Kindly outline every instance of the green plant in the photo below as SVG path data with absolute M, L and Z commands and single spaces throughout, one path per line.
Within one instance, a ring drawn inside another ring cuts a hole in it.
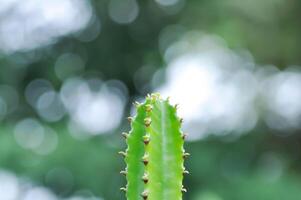
M 125 157 L 126 169 L 120 173 L 126 175 L 127 183 L 126 187 L 120 189 L 126 192 L 127 200 L 137 200 L 142 198 L 145 200 L 182 200 L 182 193 L 187 191 L 182 185 L 183 175 L 189 172 L 184 169 L 184 158 L 190 154 L 185 152 L 183 147 L 185 136 L 180 129 L 183 120 L 177 117 L 177 106 L 171 106 L 168 100 L 163 100 L 158 93 L 147 96 L 146 101 L 141 104 L 136 102 L 137 113 L 135 117 L 128 117 L 131 124 L 131 129 L 129 133 L 123 133 L 128 146 L 125 152 L 119 152 Z

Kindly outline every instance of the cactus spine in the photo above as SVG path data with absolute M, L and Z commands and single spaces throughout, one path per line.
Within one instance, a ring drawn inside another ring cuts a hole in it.
M 126 168 L 120 173 L 126 175 L 127 183 L 126 187 L 120 189 L 126 192 L 127 200 L 182 200 L 182 193 L 187 191 L 182 185 L 183 175 L 189 172 L 184 167 L 184 160 L 189 154 L 185 152 L 183 147 L 185 135 L 180 131 L 182 120 L 176 116 L 177 106 L 171 106 L 167 100 L 163 100 L 157 92 L 156 94 L 148 95 L 144 104 L 134 103 L 137 109 L 137 113 L 135 117 L 129 119 L 131 126 L 131 131 L 123 134 L 128 145 L 126 151 L 119 153 L 125 156 Z

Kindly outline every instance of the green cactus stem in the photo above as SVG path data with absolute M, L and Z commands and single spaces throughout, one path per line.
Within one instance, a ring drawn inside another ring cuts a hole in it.
M 137 113 L 135 117 L 129 119 L 131 126 L 131 131 L 128 133 L 123 133 L 128 146 L 125 152 L 120 152 L 125 158 L 126 168 L 120 173 L 126 175 L 127 183 L 126 187 L 120 188 L 126 192 L 127 200 L 182 200 L 182 193 L 187 191 L 182 185 L 183 175 L 189 173 L 184 167 L 184 160 L 189 154 L 185 152 L 183 147 L 185 136 L 181 131 L 182 119 L 177 117 L 177 106 L 170 106 L 168 99 L 164 100 L 157 94 L 148 95 L 144 104 L 134 103 L 137 109 Z

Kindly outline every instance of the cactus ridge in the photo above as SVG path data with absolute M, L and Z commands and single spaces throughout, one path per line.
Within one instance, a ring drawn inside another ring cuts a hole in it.
M 183 176 L 189 173 L 184 166 L 184 159 L 190 154 L 185 152 L 183 147 L 185 136 L 180 130 L 183 119 L 177 117 L 177 109 L 178 105 L 171 106 L 168 100 L 163 100 L 158 93 L 147 96 L 146 101 L 142 104 L 135 102 L 137 113 L 135 117 L 130 117 L 131 129 L 130 133 L 121 133 L 126 138 L 127 148 L 125 152 L 119 152 L 125 157 L 126 169 L 119 173 L 126 175 L 127 183 L 126 187 L 121 188 L 126 194 L 127 200 L 178 200 L 182 200 L 182 192 L 186 192 L 186 189 L 182 186 Z

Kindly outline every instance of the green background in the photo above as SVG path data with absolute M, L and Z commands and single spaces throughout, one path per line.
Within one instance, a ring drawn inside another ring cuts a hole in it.
M 198 0 L 186 0 L 178 11 L 170 13 L 168 9 L 160 7 L 154 0 L 137 1 L 140 9 L 138 17 L 130 24 L 119 24 L 111 20 L 108 13 L 109 0 L 91 1 L 92 8 L 101 21 L 101 30 L 98 36 L 91 41 L 85 42 L 79 40 L 71 34 L 60 38 L 55 44 L 37 48 L 29 51 L 19 51 L 8 54 L 4 53 L 0 55 L 0 83 L 14 87 L 20 95 L 20 102 L 17 110 L 0 121 L 0 168 L 11 172 L 20 177 L 25 177 L 35 184 L 48 188 L 61 198 L 67 198 L 82 190 L 91 191 L 95 196 L 108 200 L 118 200 L 125 199 L 124 194 L 118 189 L 126 184 L 125 179 L 118 173 L 126 165 L 116 152 L 126 147 L 120 132 L 130 130 L 126 118 L 130 114 L 131 102 L 138 96 L 143 96 L 152 91 L 148 85 L 154 72 L 158 69 L 165 68 L 166 64 L 160 52 L 159 43 L 159 35 L 165 27 L 176 24 L 183 27 L 183 32 L 194 30 L 216 35 L 224 39 L 230 49 L 247 49 L 254 57 L 255 62 L 262 65 L 274 65 L 283 70 L 289 66 L 301 64 L 301 0 L 269 0 L 265 1 L 255 0 L 228 0 L 220 1 Z M 187 142 L 184 147 L 192 154 L 186 162 L 186 167 L 191 173 L 185 177 L 184 184 L 188 191 L 183 198 L 189 200 L 301 200 L 301 147 L 300 130 L 294 130 L 285 136 L 279 136 L 278 131 L 269 128 L 263 123 L 259 123 L 254 129 L 238 138 L 233 139 L 231 134 L 223 136 L 210 136 L 205 139 Z M 70 135 L 67 126 L 68 116 L 55 123 L 42 122 L 53 128 L 58 134 L 58 147 L 47 156 L 39 155 L 18 145 L 13 135 L 14 127 L 17 122 L 26 117 L 40 118 L 32 107 L 27 104 L 23 93 L 27 85 L 34 79 L 41 78 L 49 80 L 58 90 L 64 82 L 55 75 L 54 65 L 58 57 L 67 52 L 79 55 L 85 60 L 85 71 L 80 71 L 76 76 L 87 77 L 94 76 L 106 80 L 116 79 L 124 83 L 128 89 L 129 97 L 124 115 L 120 126 L 107 134 L 97 135 L 84 140 L 77 140 Z M 150 66 L 147 74 L 139 80 L 141 85 L 145 85 L 146 89 L 142 91 L 136 86 L 133 74 L 144 65 Z M 14 62 L 18 60 L 27 60 L 29 62 Z M 39 55 L 30 60 L 33 55 Z M 55 175 L 50 176 L 51 170 Z M 179 36 L 184 35 L 179 31 Z

